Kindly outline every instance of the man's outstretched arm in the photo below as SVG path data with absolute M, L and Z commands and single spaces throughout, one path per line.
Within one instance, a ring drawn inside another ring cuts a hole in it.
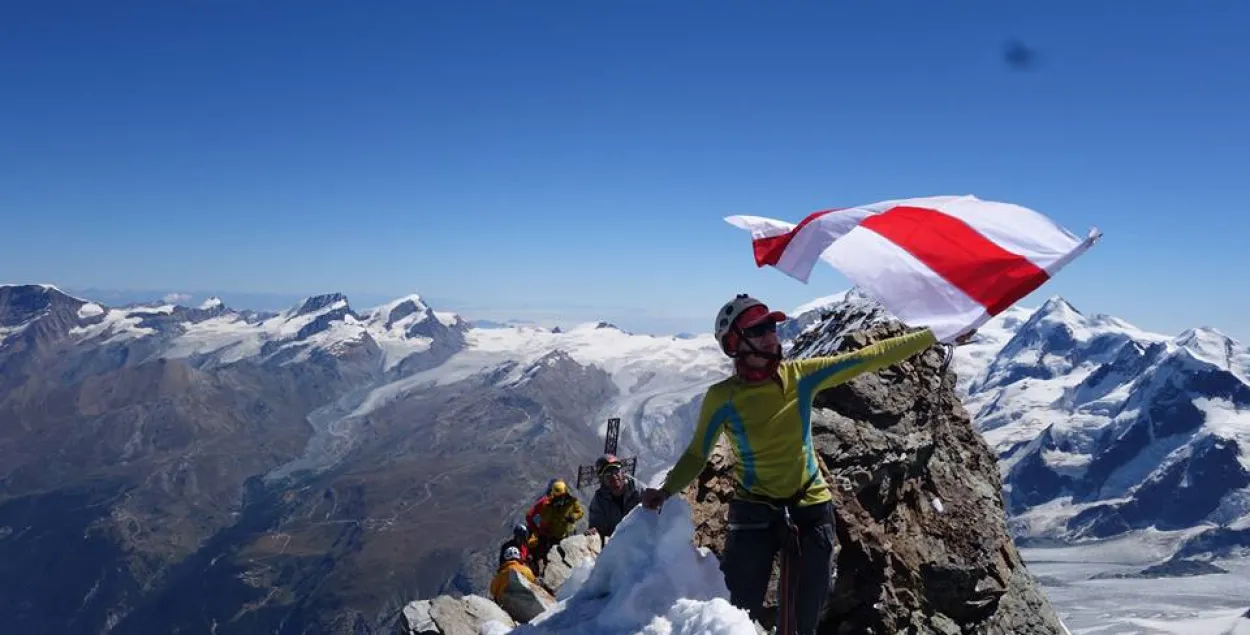
M 714 397 L 713 391 L 709 390 L 704 396 L 698 420 L 691 441 L 658 490 L 665 498 L 681 491 L 700 474 L 706 463 L 708 455 L 720 434 L 722 418 L 716 415 L 722 406 Z M 653 508 L 649 503 L 659 506 L 652 493 L 658 491 L 649 489 L 643 492 L 642 501 L 644 507 Z
M 811 394 L 848 381 L 861 374 L 873 372 L 904 360 L 939 342 L 933 332 L 927 329 L 887 339 L 855 351 L 829 356 L 798 360 L 791 364 L 800 381 L 811 387 Z

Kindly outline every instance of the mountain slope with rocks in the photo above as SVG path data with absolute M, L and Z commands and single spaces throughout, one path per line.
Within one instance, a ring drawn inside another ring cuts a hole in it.
M 603 446 L 599 429 L 609 414 L 629 415 L 635 426 L 658 429 L 655 444 L 668 443 L 663 421 L 685 415 L 683 397 L 719 363 L 705 340 L 631 335 L 608 325 L 584 325 L 560 332 L 524 327 L 482 331 L 411 296 L 359 312 L 341 294 L 318 295 L 276 314 L 234 310 L 217 301 L 191 307 L 165 304 L 107 307 L 43 285 L 0 286 L 0 572 L 0 606 L 14 627 L 26 633 L 123 633 L 178 629 L 184 632 L 375 632 L 411 597 L 483 588 L 493 567 L 494 546 L 553 476 L 575 477 L 577 464 L 592 462 Z
M 1065 633 L 1063 626 L 1013 544 L 1000 494 L 1001 482 L 993 453 L 976 432 L 956 393 L 953 373 L 940 374 L 944 352 L 938 346 L 910 359 L 816 395 L 813 417 L 813 441 L 834 485 L 838 549 L 835 584 L 821 633 Z M 852 350 L 905 331 L 860 296 L 829 309 L 820 323 L 804 331 L 793 344 L 791 357 L 803 358 Z M 730 476 L 735 460 L 722 443 L 698 481 L 683 494 L 695 507 L 699 543 L 719 553 L 726 535 L 725 512 L 734 495 Z M 775 603 L 775 580 L 769 600 Z

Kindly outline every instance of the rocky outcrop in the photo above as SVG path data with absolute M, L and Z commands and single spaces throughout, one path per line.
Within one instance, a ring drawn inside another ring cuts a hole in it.
M 411 602 L 403 608 L 398 625 L 398 635 L 479 635 L 488 622 L 495 621 L 509 628 L 529 622 L 557 604 L 556 595 L 572 573 L 574 568 L 586 558 L 596 559 L 601 549 L 601 542 L 597 536 L 576 535 L 566 538 L 550 550 L 543 567 L 543 574 L 536 585 L 514 573 L 510 576 L 508 585 L 498 603 L 477 595 L 458 597 L 442 595 L 432 599 Z
M 601 550 L 601 540 L 596 536 L 576 535 L 565 539 L 558 545 L 552 549 L 548 555 L 541 581 L 544 586 L 554 592 L 560 588 L 568 578 L 574 568 L 586 558 L 596 558 Z
M 1053 635 L 1066 632 L 1034 577 L 1027 571 L 1009 535 L 995 456 L 973 427 L 954 390 L 954 375 L 939 376 L 944 356 L 937 347 L 877 373 L 861 377 L 816 396 L 812 439 L 834 485 L 838 542 L 836 582 L 819 632 L 828 634 L 865 633 Z M 719 554 L 724 545 L 726 505 L 733 496 L 730 478 L 735 460 L 721 445 L 698 480 L 682 494 L 694 508 L 697 542 Z M 832 336 L 815 328 L 799 339 L 791 354 L 799 357 L 852 350 L 904 331 L 898 324 L 879 324 L 861 332 Z
M 399 632 L 403 635 L 479 635 L 483 624 L 492 621 L 496 621 L 513 628 L 515 623 L 506 612 L 493 602 L 476 594 L 459 598 L 447 596 L 440 596 L 431 600 L 423 600 L 412 602 L 403 609 Z

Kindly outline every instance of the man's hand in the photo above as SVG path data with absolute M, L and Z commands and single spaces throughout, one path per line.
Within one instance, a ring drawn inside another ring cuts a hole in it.
M 659 508 L 665 501 L 669 495 L 660 489 L 648 488 L 642 492 L 640 499 L 640 503 L 644 508 L 654 510 Z

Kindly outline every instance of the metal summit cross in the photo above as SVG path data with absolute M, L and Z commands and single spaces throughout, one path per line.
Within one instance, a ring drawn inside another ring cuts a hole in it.
M 604 454 L 617 454 L 620 426 L 620 418 L 609 418 L 605 437 Z M 579 466 L 576 489 L 580 489 L 599 480 L 594 464 Z M 636 468 L 636 457 L 621 458 L 622 468 L 626 474 L 633 476 Z

